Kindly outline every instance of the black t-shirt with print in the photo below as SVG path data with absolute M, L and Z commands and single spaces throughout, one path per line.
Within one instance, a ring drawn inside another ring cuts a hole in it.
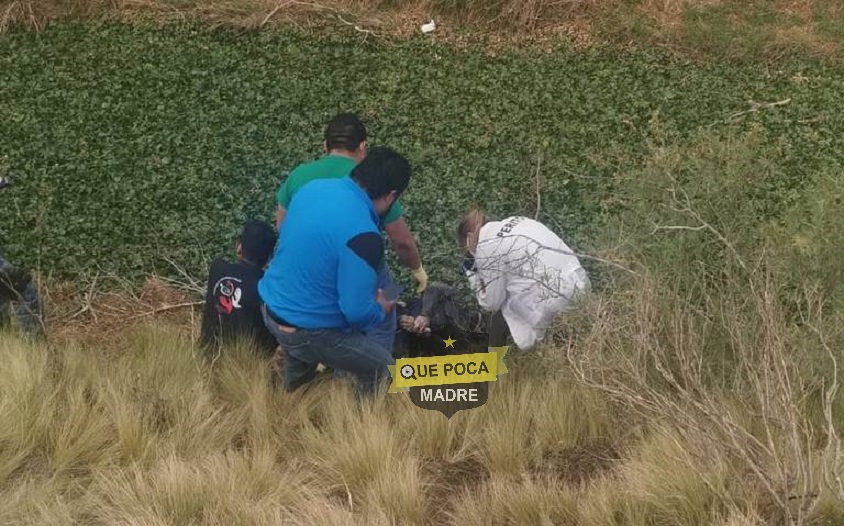
M 261 312 L 261 303 L 257 288 L 258 283 L 263 275 L 263 270 L 251 264 L 241 261 L 234 263 L 221 259 L 214 261 L 210 267 L 201 328 L 200 343 L 207 347 L 215 347 L 232 343 L 238 339 L 250 338 L 257 348 L 268 355 L 272 353 L 278 344 L 264 324 Z

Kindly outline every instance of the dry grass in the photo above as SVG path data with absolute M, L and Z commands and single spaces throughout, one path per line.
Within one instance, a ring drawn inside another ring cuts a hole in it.
M 364 38 L 405 38 L 420 34 L 420 25 L 432 18 L 439 24 L 432 39 L 457 45 L 481 43 L 492 51 L 516 45 L 535 45 L 547 49 L 564 40 L 580 48 L 608 44 L 627 48 L 645 45 L 663 45 L 691 54 L 774 59 L 797 52 L 805 56 L 837 57 L 841 51 L 841 35 L 821 31 L 818 26 L 819 18 L 827 24 L 844 23 L 844 13 L 833 0 L 650 0 L 628 2 L 617 0 L 468 0 L 457 3 L 440 0 L 337 0 L 321 2 L 302 0 L 4 0 L 0 6 L 0 31 L 19 26 L 41 29 L 51 20 L 71 18 L 106 18 L 127 21 L 180 21 L 197 18 L 212 26 L 225 25 L 254 29 L 283 25 L 290 25 L 313 30 L 347 30 Z
M 545 349 L 540 357 L 513 357 L 510 373 L 495 385 L 487 406 L 451 418 L 415 408 L 404 395 L 384 395 L 359 405 L 347 384 L 327 381 L 301 393 L 288 394 L 275 390 L 269 364 L 236 347 L 213 362 L 201 357 L 181 330 L 153 324 L 126 330 L 121 340 L 129 344 L 115 353 L 105 342 L 32 347 L 11 335 L 0 336 L 0 518 L 2 524 L 250 525 L 289 524 L 496 524 L 617 525 L 673 524 L 694 525 L 807 524 L 844 515 L 841 496 L 823 483 L 822 473 L 841 475 L 843 466 L 820 463 L 823 446 L 791 442 L 781 419 L 785 417 L 804 425 L 798 414 L 747 413 L 731 394 L 699 385 L 696 397 L 674 391 L 671 397 L 690 411 L 683 419 L 668 405 L 641 418 L 642 408 L 614 391 L 621 385 L 638 385 L 645 401 L 659 392 L 623 377 L 637 371 L 615 361 L 615 372 L 592 388 L 575 381 L 558 350 Z M 800 517 L 788 516 L 752 471 L 753 466 L 776 484 L 783 475 L 812 474 L 800 482 L 801 491 L 816 494 Z M 760 456 L 752 466 L 742 454 L 754 450 L 752 436 L 764 437 L 766 426 L 778 427 L 769 437 L 776 456 Z M 651 318 L 635 319 L 617 330 L 638 335 L 665 325 Z M 743 430 L 731 444 L 718 424 L 727 419 Z M 577 341 L 588 354 L 595 351 L 597 332 Z M 644 341 L 625 351 L 632 360 L 651 346 Z M 708 402 L 720 415 L 708 415 L 694 408 L 694 404 Z M 636 304 L 646 313 L 650 304 L 646 296 Z M 619 358 L 605 346 L 605 360 Z M 612 312 L 598 316 L 614 324 Z M 597 328 L 610 338 L 618 332 Z M 610 372 L 593 364 L 592 372 Z

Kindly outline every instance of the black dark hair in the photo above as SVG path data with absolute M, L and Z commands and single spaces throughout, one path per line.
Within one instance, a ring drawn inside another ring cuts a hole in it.
M 326 128 L 325 139 L 328 150 L 336 150 L 355 151 L 367 138 L 367 133 L 366 128 L 357 115 L 353 113 L 343 113 L 333 117 Z
M 250 262 L 262 268 L 267 264 L 274 250 L 277 237 L 275 231 L 271 225 L 263 221 L 255 220 L 250 220 L 245 224 L 239 239 L 243 256 Z
M 375 147 L 369 151 L 365 159 L 352 170 L 351 175 L 365 190 L 371 199 L 377 199 L 385 196 L 394 191 L 400 196 L 409 185 L 411 170 L 410 164 L 407 159 L 390 148 L 382 147 Z

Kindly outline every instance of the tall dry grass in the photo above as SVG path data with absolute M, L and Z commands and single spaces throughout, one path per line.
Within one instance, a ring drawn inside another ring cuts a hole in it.
M 30 344 L 6 334 L 0 341 L 0 463 L 2 467 L 0 523 L 7 524 L 250 524 L 304 523 L 423 524 L 449 520 L 485 520 L 485 499 L 501 500 L 497 495 L 516 482 L 523 502 L 506 504 L 499 513 L 517 520 L 559 515 L 557 496 L 577 493 L 545 461 L 545 453 L 563 454 L 572 447 L 601 449 L 614 438 L 606 409 L 589 391 L 552 375 L 535 384 L 517 374 L 498 385 L 490 406 L 446 420 L 441 414 L 424 412 L 399 395 L 386 395 L 359 405 L 349 385 L 330 382 L 303 393 L 287 394 L 275 389 L 269 365 L 244 349 L 233 349 L 216 361 L 208 360 L 174 332 L 152 326 L 130 335 L 131 348 L 119 350 L 74 346 L 56 349 Z M 589 478 L 588 461 L 578 467 Z M 525 404 L 536 406 L 536 413 L 523 411 Z M 573 503 L 566 515 L 577 512 Z
M 693 465 L 704 460 L 714 472 L 711 477 L 701 472 L 696 493 L 710 502 L 686 502 L 670 522 L 707 524 L 717 520 L 746 521 L 760 515 L 766 523 L 809 524 L 828 512 L 829 501 L 844 502 L 842 479 L 842 394 L 841 389 L 842 301 L 840 221 L 844 188 L 832 173 L 822 173 L 804 188 L 802 197 L 795 201 L 787 190 L 770 191 L 786 175 L 769 162 L 777 155 L 758 129 L 743 135 L 715 132 L 704 134 L 690 145 L 668 144 L 657 135 L 650 156 L 640 173 L 632 174 L 619 191 L 627 203 L 611 235 L 619 236 L 635 250 L 629 254 L 639 273 L 627 283 L 589 304 L 579 337 L 569 345 L 569 358 L 578 378 L 645 419 L 667 423 L 684 446 L 672 448 L 680 460 Z M 671 499 L 662 499 L 659 507 L 670 506 Z M 708 508 L 708 516 L 691 515 Z
M 230 26 L 255 29 L 284 25 L 314 30 L 347 31 L 364 39 L 414 36 L 419 34 L 420 25 L 434 18 L 438 25 L 434 39 L 463 46 L 468 40 L 482 42 L 488 49 L 535 44 L 545 47 L 561 41 L 572 42 L 580 48 L 606 44 L 628 48 L 635 46 L 667 46 L 691 55 L 776 60 L 788 56 L 822 58 L 838 63 L 842 49 L 841 34 L 833 29 L 837 22 L 844 23 L 844 12 L 834 0 L 566 0 L 306 0 L 1 0 L 0 5 L 0 32 L 17 27 L 43 29 L 52 21 L 67 19 L 106 19 L 133 22 L 180 22 L 197 18 L 210 26 Z

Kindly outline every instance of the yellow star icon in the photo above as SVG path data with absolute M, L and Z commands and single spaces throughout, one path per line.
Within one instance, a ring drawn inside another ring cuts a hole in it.
M 444 341 L 446 347 L 450 347 L 454 348 L 454 343 L 457 341 L 450 338 L 452 337 L 448 336 L 450 337 L 446 340 L 442 340 Z

